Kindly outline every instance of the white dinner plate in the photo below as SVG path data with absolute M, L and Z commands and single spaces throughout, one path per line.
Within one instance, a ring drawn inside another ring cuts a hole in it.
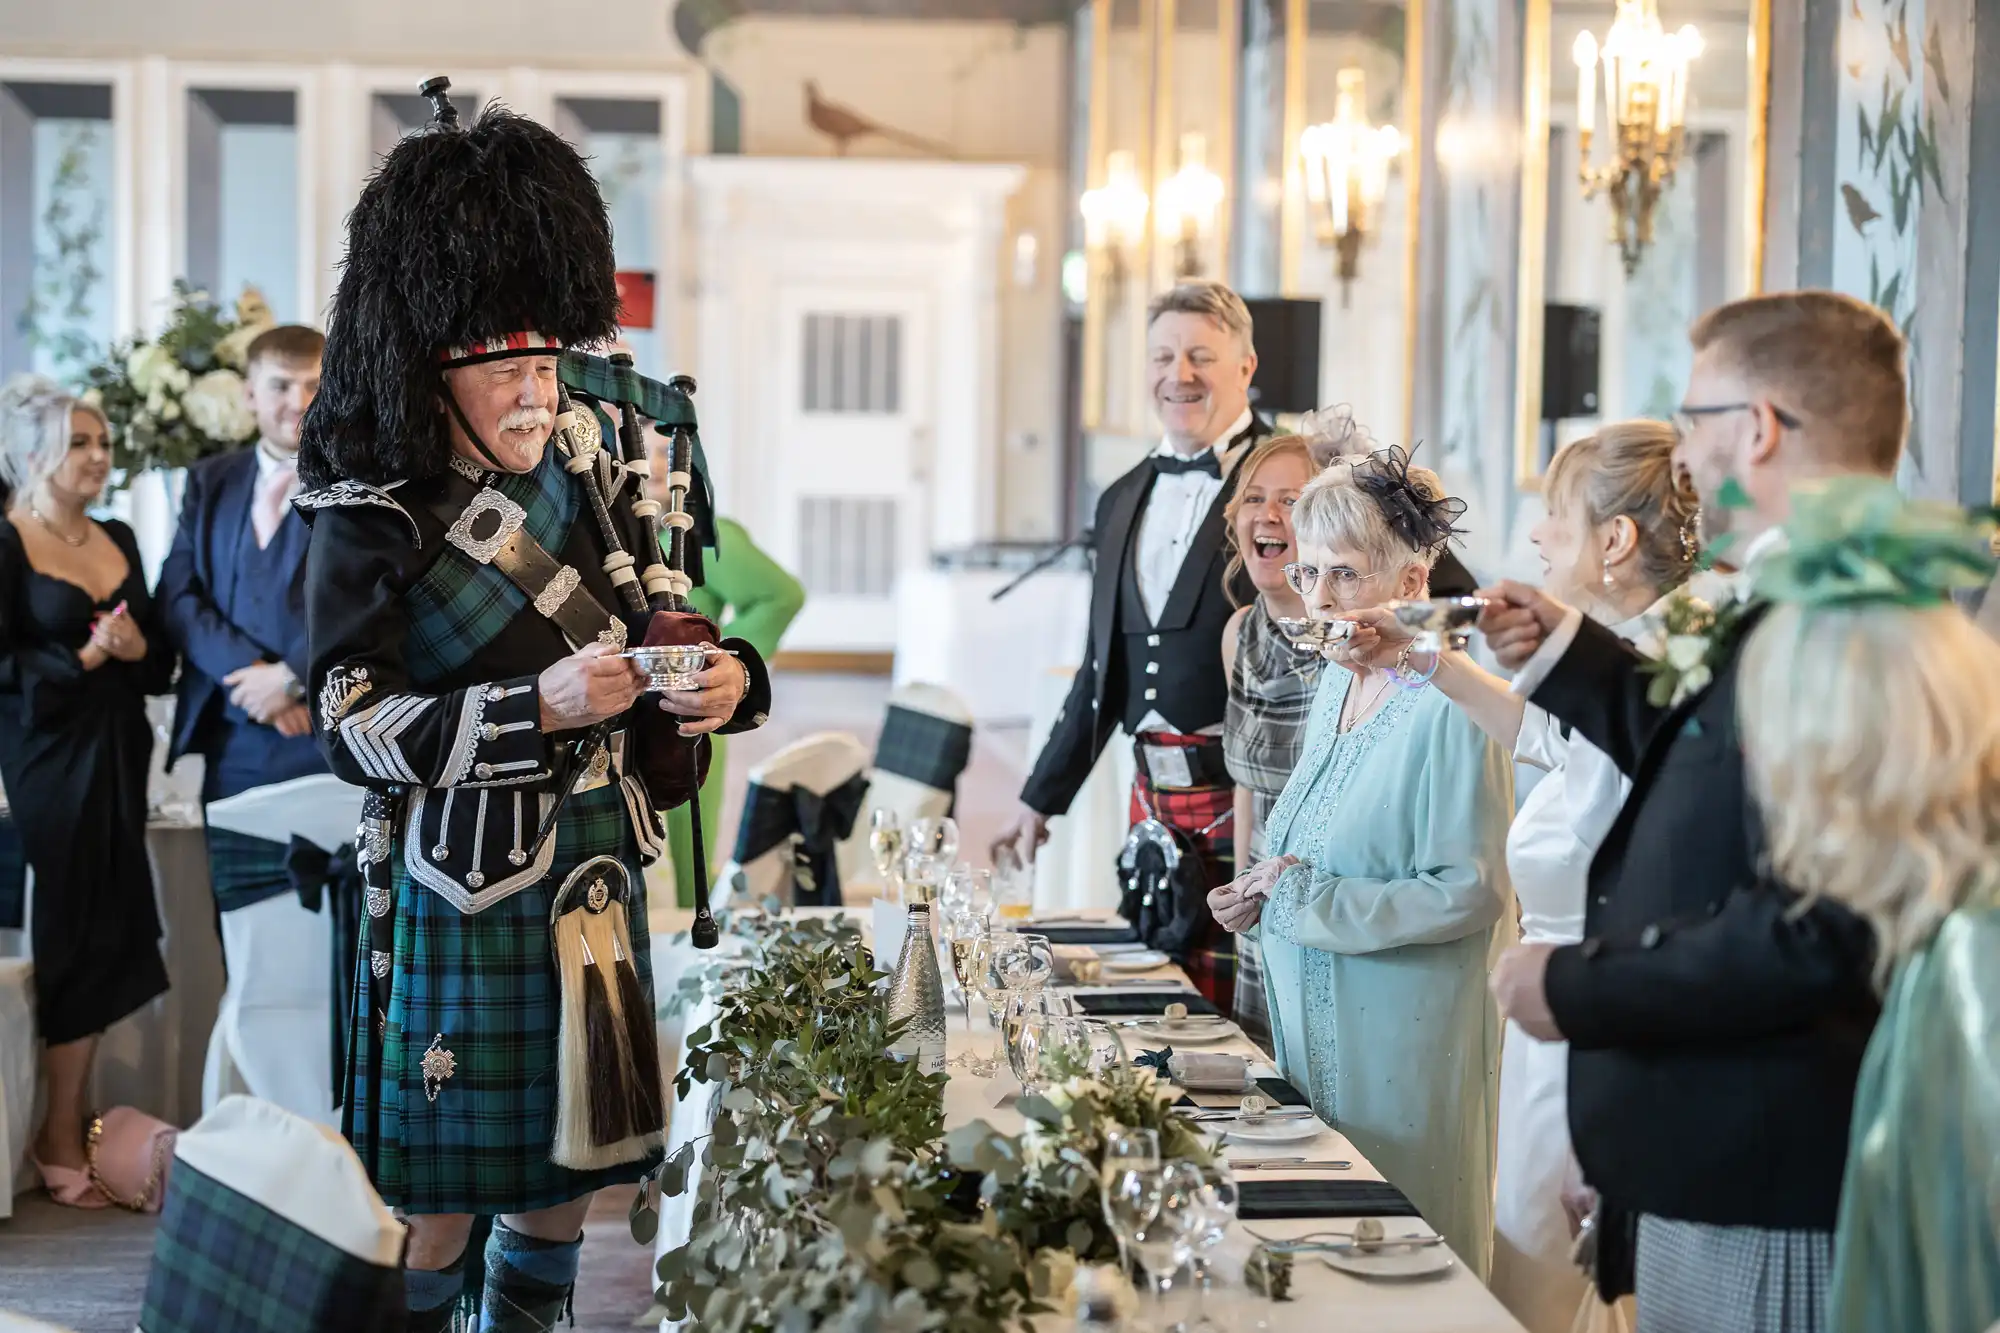
M 1101 964 L 1104 970 L 1111 972 L 1133 972 L 1149 970 L 1167 965 L 1171 960 L 1164 952 L 1149 949 L 1114 954 L 1101 958 Z
M 1177 1023 L 1162 1019 L 1157 1021 L 1136 1024 L 1128 1030 L 1137 1037 L 1187 1046 L 1211 1045 L 1229 1040 L 1237 1034 L 1235 1026 L 1229 1021 L 1185 1022 Z
M 1419 1247 L 1391 1245 L 1375 1252 L 1350 1249 L 1322 1251 L 1319 1256 L 1329 1267 L 1360 1277 L 1381 1280 L 1406 1280 L 1438 1276 L 1448 1272 L 1456 1261 L 1443 1243 Z
M 1325 1127 L 1318 1119 L 1310 1117 L 1288 1117 L 1264 1120 L 1254 1124 L 1238 1121 L 1222 1121 L 1214 1127 L 1220 1128 L 1228 1142 L 1247 1145 L 1271 1145 L 1297 1143 L 1317 1137 Z

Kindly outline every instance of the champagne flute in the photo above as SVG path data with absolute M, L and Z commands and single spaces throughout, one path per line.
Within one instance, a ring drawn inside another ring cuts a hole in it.
M 894 881 L 894 875 L 901 862 L 904 840 L 901 822 L 895 811 L 884 808 L 877 808 L 871 812 L 869 846 L 875 866 L 884 886 L 888 888 Z

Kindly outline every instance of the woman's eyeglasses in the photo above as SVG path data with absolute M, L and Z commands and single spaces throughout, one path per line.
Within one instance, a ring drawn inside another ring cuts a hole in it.
M 1358 592 L 1363 582 L 1379 576 L 1379 572 L 1365 574 L 1345 566 L 1335 566 L 1323 570 L 1316 566 L 1295 562 L 1284 565 L 1284 572 L 1288 585 L 1301 596 L 1310 595 L 1323 576 L 1330 580 L 1330 590 L 1335 598 L 1344 602 L 1352 599 Z

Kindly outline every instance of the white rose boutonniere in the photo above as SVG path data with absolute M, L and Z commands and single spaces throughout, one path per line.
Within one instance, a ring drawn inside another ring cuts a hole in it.
M 1684 591 L 1676 593 L 1653 621 L 1662 643 L 1662 655 L 1644 668 L 1651 679 L 1646 698 L 1654 707 L 1673 708 L 1712 685 L 1719 658 L 1726 652 L 1745 603 L 1732 600 L 1719 610 L 1706 601 Z

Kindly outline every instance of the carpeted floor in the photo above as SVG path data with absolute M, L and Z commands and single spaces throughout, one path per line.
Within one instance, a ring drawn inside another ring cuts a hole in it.
M 83 1211 L 59 1207 L 39 1193 L 18 1198 L 14 1218 L 0 1223 L 0 1310 L 32 1317 L 78 1333 L 131 1333 L 136 1323 L 149 1270 L 155 1220 L 116 1210 Z M 576 1333 L 626 1333 L 650 1305 L 651 1254 L 632 1240 L 626 1223 L 632 1190 L 623 1188 L 601 1192 L 588 1218 L 575 1302 Z

